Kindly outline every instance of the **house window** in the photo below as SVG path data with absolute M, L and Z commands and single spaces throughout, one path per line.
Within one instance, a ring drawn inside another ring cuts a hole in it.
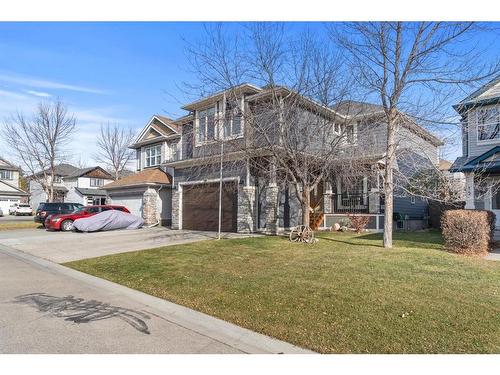
M 13 172 L 10 170 L 0 170 L 0 179 L 7 180 L 13 180 Z
M 160 165 L 161 161 L 161 145 L 155 145 L 157 146 L 152 146 L 145 149 L 145 167 L 149 167 L 156 166 Z
M 62 183 L 62 177 L 60 176 L 55 175 L 54 178 L 54 183 Z
M 196 134 L 198 143 L 202 143 L 212 141 L 215 139 L 215 107 L 211 107 L 202 111 L 198 111 L 197 126 L 197 132 Z
M 93 187 L 99 187 L 104 185 L 104 179 L 98 178 L 91 178 L 90 181 L 90 186 Z
M 500 107 L 491 107 L 489 108 L 481 108 L 476 111 L 477 119 L 478 141 L 484 141 L 500 139 Z
M 226 101 L 226 113 L 224 125 L 223 129 L 224 135 L 223 133 L 224 138 L 228 138 L 237 137 L 242 135 L 242 114 L 241 110 L 236 102 L 232 101 Z
M 167 146 L 167 152 L 166 159 L 169 161 L 175 161 L 179 160 L 179 154 L 178 147 L 179 147 L 178 143 L 168 143 Z
M 355 144 L 357 139 L 357 135 L 356 133 L 357 127 L 354 123 L 354 125 L 346 127 L 346 133 L 345 131 L 347 142 L 351 144 Z

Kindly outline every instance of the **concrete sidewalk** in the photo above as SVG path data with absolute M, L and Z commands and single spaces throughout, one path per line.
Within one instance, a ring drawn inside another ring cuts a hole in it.
M 0 244 L 0 353 L 307 353 L 311 352 L 248 330 L 221 320 L 114 283 L 79 272 Z

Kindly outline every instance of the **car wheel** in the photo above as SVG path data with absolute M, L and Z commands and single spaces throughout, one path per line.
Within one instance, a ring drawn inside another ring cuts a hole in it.
M 61 223 L 61 230 L 64 231 L 71 231 L 73 228 L 73 221 L 69 220 L 66 220 Z

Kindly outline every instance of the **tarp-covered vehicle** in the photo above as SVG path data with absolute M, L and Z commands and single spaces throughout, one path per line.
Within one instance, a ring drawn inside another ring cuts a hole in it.
M 120 229 L 136 229 L 141 228 L 144 224 L 144 220 L 137 216 L 117 210 L 108 210 L 92 216 L 90 217 L 77 219 L 73 223 L 74 229 L 84 232 L 106 231 Z

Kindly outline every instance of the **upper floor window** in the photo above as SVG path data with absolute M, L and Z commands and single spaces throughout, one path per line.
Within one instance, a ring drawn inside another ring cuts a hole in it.
M 180 159 L 180 156 L 179 147 L 178 143 L 177 143 L 172 142 L 167 144 L 166 155 L 166 160 L 171 161 L 176 161 Z
M 225 120 L 223 128 L 223 134 L 224 138 L 236 137 L 242 134 L 242 114 L 240 109 L 237 103 L 229 101 L 227 101 L 226 106 L 226 113 Z
M 9 170 L 0 170 L 0 179 L 7 180 L 13 180 L 13 171 Z
M 482 141 L 495 140 L 500 139 L 500 111 L 499 107 L 492 107 L 488 108 L 481 108 L 476 111 L 477 121 L 478 141 Z
M 90 181 L 90 186 L 93 187 L 99 187 L 104 185 L 104 179 L 100 178 L 91 178 Z
M 57 175 L 54 175 L 54 183 L 62 183 L 62 177 Z
M 156 166 L 160 165 L 161 161 L 161 145 L 155 145 L 157 146 L 152 146 L 145 149 L 145 167 L 149 167 Z
M 200 143 L 208 142 L 214 140 L 215 140 L 215 135 L 216 131 L 215 126 L 215 107 L 211 107 L 205 110 L 198 111 L 197 118 L 197 130 L 196 134 L 197 142 Z

